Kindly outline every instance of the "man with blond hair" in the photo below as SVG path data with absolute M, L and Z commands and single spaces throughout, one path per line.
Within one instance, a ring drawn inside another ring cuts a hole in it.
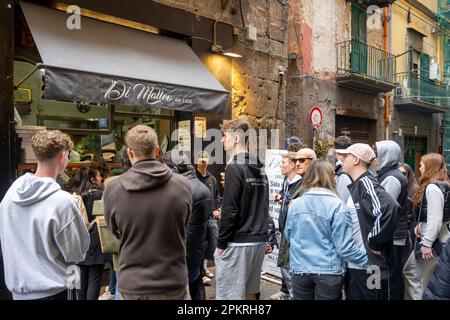
M 16 300 L 61 300 L 72 299 L 71 295 L 73 287 L 77 285 L 77 274 L 79 282 L 79 272 L 75 264 L 84 260 L 89 246 L 90 238 L 76 202 L 69 193 L 63 191 L 56 181 L 57 176 L 62 174 L 68 163 L 69 154 L 73 147 L 73 143 L 67 135 L 55 130 L 45 130 L 35 134 L 32 139 L 32 148 L 38 162 L 35 174 L 27 173 L 16 180 L 7 192 L 0 205 L 0 238 L 5 268 L 5 278 L 7 286 Z M 75 274 L 75 284 L 70 281 Z
M 107 185 L 104 195 L 105 218 L 114 236 L 120 239 L 119 258 L 118 289 L 125 300 L 173 299 L 180 300 L 190 298 L 187 290 L 188 282 L 188 274 L 186 258 L 186 226 L 191 213 L 192 203 L 191 187 L 188 180 L 184 177 L 175 173 L 156 159 L 159 148 L 155 131 L 150 126 L 138 125 L 128 131 L 125 138 L 126 145 L 132 168 L 118 178 Z

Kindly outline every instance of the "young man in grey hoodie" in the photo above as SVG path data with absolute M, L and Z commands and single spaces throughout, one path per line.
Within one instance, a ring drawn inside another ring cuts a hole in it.
M 62 300 L 71 299 L 71 290 L 66 290 L 77 285 L 77 275 L 79 281 L 79 271 L 76 263 L 83 261 L 89 246 L 90 238 L 76 202 L 69 193 L 63 191 L 56 181 L 57 176 L 62 174 L 68 163 L 69 154 L 74 145 L 68 136 L 56 130 L 51 131 L 44 130 L 35 134 L 32 139 L 32 145 L 33 151 L 38 161 L 37 169 L 35 174 L 27 173 L 16 180 L 7 192 L 0 205 L 0 238 L 5 269 L 5 281 L 15 300 L 33 300 L 37 299 L 54 300 Z

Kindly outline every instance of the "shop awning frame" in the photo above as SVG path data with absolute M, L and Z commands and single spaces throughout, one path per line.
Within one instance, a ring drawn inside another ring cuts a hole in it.
M 81 29 L 69 30 L 66 25 L 68 15 L 62 12 L 26 2 L 21 3 L 24 14 L 43 62 L 41 66 L 45 68 L 45 83 L 44 98 L 54 100 L 123 105 L 132 105 L 165 108 L 182 111 L 192 111 L 218 113 L 225 113 L 228 97 L 228 93 L 192 50 L 184 41 L 129 28 L 81 16 Z

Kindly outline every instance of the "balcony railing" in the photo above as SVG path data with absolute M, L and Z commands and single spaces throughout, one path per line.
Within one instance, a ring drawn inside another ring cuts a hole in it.
M 446 83 L 434 80 L 430 80 L 427 76 L 419 75 L 415 70 L 410 72 L 400 73 L 396 75 L 397 81 L 399 84 L 396 91 L 396 99 L 411 99 L 443 106 L 450 106 L 450 86 L 446 85 Z
M 337 56 L 337 71 L 338 75 L 353 74 L 358 74 L 376 80 L 394 83 L 394 73 L 396 60 L 394 55 L 357 40 L 351 40 L 336 44 Z
M 394 3 L 397 0 L 349 0 L 349 1 L 365 8 L 371 5 L 375 5 L 379 7 L 385 7 L 389 5 Z

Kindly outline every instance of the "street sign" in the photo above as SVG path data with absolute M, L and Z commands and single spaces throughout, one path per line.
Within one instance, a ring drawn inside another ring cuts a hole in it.
M 320 128 L 322 124 L 323 116 L 321 109 L 318 107 L 313 107 L 310 112 L 310 122 L 313 129 L 316 128 Z

